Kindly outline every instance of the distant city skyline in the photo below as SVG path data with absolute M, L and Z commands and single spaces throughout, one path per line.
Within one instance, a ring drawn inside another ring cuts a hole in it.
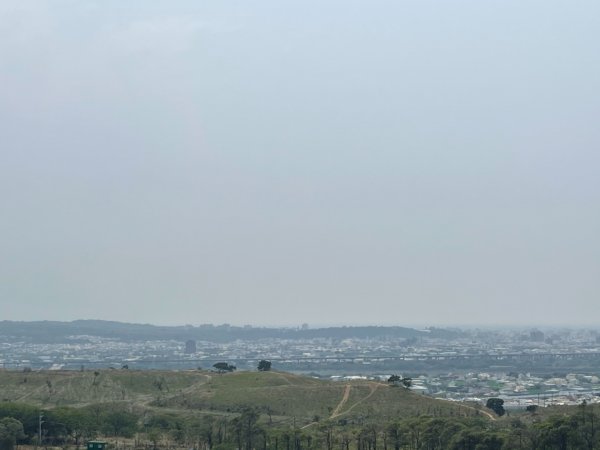
M 37 2 L 5 0 L 0 10 L 0 320 L 69 320 L 90 318 L 154 324 L 378 324 L 411 326 L 464 325 L 600 325 L 600 202 L 600 58 L 600 3 L 589 0 L 559 1 L 359 1 L 219 2 L 73 1 Z

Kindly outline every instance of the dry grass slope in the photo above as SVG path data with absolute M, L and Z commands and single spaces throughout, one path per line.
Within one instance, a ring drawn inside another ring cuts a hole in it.
M 96 403 L 123 402 L 137 408 L 141 407 L 185 414 L 203 412 L 215 414 L 227 414 L 236 412 L 247 406 L 256 407 L 262 412 L 282 420 L 294 418 L 301 423 L 309 423 L 317 416 L 322 419 L 332 418 L 336 420 L 367 416 L 384 418 L 403 417 L 423 414 L 438 415 L 474 415 L 474 411 L 462 406 L 440 401 L 410 392 L 404 389 L 370 381 L 357 381 L 349 383 L 339 383 L 279 372 L 238 372 L 221 374 L 205 371 L 148 371 L 104 370 L 96 372 L 55 371 L 29 372 L 0 371 L 0 400 L 23 402 L 47 408 L 58 406 L 84 406 Z

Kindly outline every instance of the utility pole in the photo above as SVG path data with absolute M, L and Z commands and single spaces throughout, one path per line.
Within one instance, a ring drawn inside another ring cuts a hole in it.
M 38 420 L 38 446 L 42 447 L 41 446 L 42 442 L 42 423 L 44 423 L 43 419 L 44 417 L 42 412 L 40 412 Z

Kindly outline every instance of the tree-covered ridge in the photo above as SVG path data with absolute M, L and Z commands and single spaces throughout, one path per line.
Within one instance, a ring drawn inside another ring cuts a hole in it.
M 493 421 L 482 415 L 469 417 L 424 415 L 404 418 L 391 417 L 384 421 L 372 421 L 368 416 L 352 419 L 316 420 L 309 426 L 299 426 L 292 422 L 280 422 L 268 412 L 250 407 L 241 407 L 238 411 L 227 414 L 179 414 L 168 411 L 133 408 L 123 404 L 95 404 L 80 408 L 61 407 L 41 412 L 39 408 L 19 403 L 0 403 L 0 450 L 11 450 L 15 443 L 33 444 L 37 442 L 39 421 L 42 420 L 42 444 L 57 446 L 77 446 L 86 440 L 96 438 L 120 441 L 127 448 L 169 448 L 233 450 L 238 449 L 311 450 L 321 449 L 332 450 L 510 450 L 514 449 L 535 450 L 591 450 L 600 448 L 599 417 L 598 410 L 584 404 L 568 414 L 543 417 L 527 413 L 517 417 Z
M 0 321 L 0 335 L 6 340 L 18 339 L 34 342 L 62 342 L 72 336 L 94 336 L 119 339 L 126 341 L 155 340 L 203 340 L 217 342 L 228 342 L 238 340 L 253 340 L 269 338 L 292 339 L 335 338 L 341 339 L 350 338 L 384 337 L 409 339 L 427 336 L 445 338 L 455 337 L 460 333 L 456 331 L 434 328 L 424 331 L 398 326 L 367 326 L 311 328 L 276 328 L 222 325 L 178 326 L 160 326 L 145 324 L 137 324 L 95 320 L 78 320 L 70 322 L 46 321 L 30 322 Z

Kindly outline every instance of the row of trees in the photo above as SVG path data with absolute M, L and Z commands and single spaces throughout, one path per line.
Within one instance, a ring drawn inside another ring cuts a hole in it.
M 230 364 L 226 362 L 216 362 L 213 366 L 219 373 L 232 372 L 236 370 L 236 366 Z M 257 367 L 258 371 L 270 371 L 272 365 L 271 361 L 266 360 L 262 359 L 264 360 L 260 360 Z
M 139 422 L 143 418 L 139 412 L 130 410 L 125 406 L 117 404 L 96 404 L 81 408 L 61 407 L 42 412 L 34 406 L 18 403 L 0 403 L 0 419 L 9 418 L 18 422 L 22 428 L 23 434 L 17 437 L 18 441 L 33 443 L 40 439 L 45 443 L 58 445 L 67 442 L 73 443 L 78 446 L 85 440 L 100 434 L 106 436 L 132 437 L 139 429 Z M 42 435 L 38 436 L 41 428 Z
M 42 430 L 44 443 L 54 445 L 79 444 L 98 435 L 120 437 L 136 437 L 155 448 L 191 448 L 201 450 L 251 450 L 255 449 L 290 450 L 491 450 L 589 450 L 600 449 L 599 416 L 590 405 L 581 405 L 575 414 L 559 416 L 542 419 L 536 414 L 526 414 L 527 422 L 519 419 L 492 421 L 482 415 L 473 417 L 439 417 L 423 416 L 391 420 L 386 423 L 370 423 L 367 417 L 357 423 L 349 420 L 323 421 L 309 427 L 301 428 L 290 422 L 273 424 L 265 417 L 266 412 L 251 408 L 243 408 L 231 415 L 186 415 L 148 410 L 130 410 L 118 405 L 93 405 L 83 408 L 59 408 L 44 412 Z M 0 450 L 12 450 L 15 442 L 32 443 L 37 439 L 39 411 L 31 406 L 13 403 L 0 404 Z

